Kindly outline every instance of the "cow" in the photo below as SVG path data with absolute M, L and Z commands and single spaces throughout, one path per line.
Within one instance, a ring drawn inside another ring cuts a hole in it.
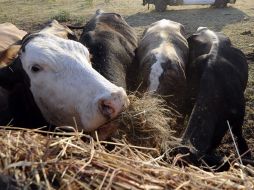
M 2 52 L 6 49 L 11 45 L 16 43 L 18 41 L 22 39 L 22 38 L 28 33 L 24 31 L 19 29 L 14 25 L 10 23 L 3 23 L 1 24 L 0 25 L 0 53 Z
M 138 68 L 139 74 L 138 80 L 140 84 L 139 90 L 142 92 L 146 92 L 155 93 L 163 96 L 169 105 L 177 110 L 178 112 L 183 114 L 186 84 L 185 70 L 188 59 L 188 45 L 187 41 L 185 37 L 185 30 L 183 25 L 179 23 L 169 20 L 163 19 L 154 23 L 153 23 L 146 29 L 137 49 L 136 54 L 136 59 L 138 64 L 139 64 Z
M 242 134 L 242 128 L 245 112 L 245 103 L 244 92 L 247 84 L 248 76 L 248 67 L 245 56 L 242 51 L 234 47 L 231 43 L 230 39 L 221 33 L 215 32 L 205 27 L 199 27 L 195 33 L 188 38 L 189 48 L 189 62 L 187 66 L 186 73 L 189 98 L 189 104 L 191 112 L 187 127 L 182 137 L 182 143 L 193 148 L 200 157 L 213 154 L 213 152 L 220 144 L 225 134 L 231 126 L 232 131 L 236 138 L 237 145 L 240 153 L 245 158 L 252 158 L 247 144 Z
M 21 45 L 21 41 L 24 36 L 27 35 L 27 32 L 18 29 L 17 27 L 10 23 L 0 24 L 0 49 L 2 50 L 0 54 L 0 66 L 5 66 L 10 64 L 18 55 Z M 47 33 L 55 35 L 65 39 L 78 40 L 74 33 L 67 27 L 58 23 L 56 20 L 53 20 L 44 27 L 39 33 Z M 0 124 L 7 124 L 11 121 L 12 117 L 11 111 L 9 107 L 8 101 L 9 93 L 4 89 L 0 87 L 0 114 L 1 116 L 0 120 Z M 38 123 L 43 123 L 40 115 L 34 115 L 34 120 L 37 119 Z M 21 122 L 27 113 L 28 112 L 24 112 L 24 114 L 18 118 L 16 117 L 15 121 L 19 120 Z M 27 108 L 24 106 L 19 106 L 17 101 L 17 108 L 20 108 L 20 112 L 21 114 L 23 109 L 24 110 Z M 28 110 L 30 110 L 34 106 L 28 106 Z M 30 116 L 37 112 L 35 111 L 33 112 L 31 111 Z
M 135 56 L 135 50 L 137 47 L 138 40 L 136 35 L 134 29 L 128 25 L 121 15 L 114 13 L 105 13 L 98 9 L 93 17 L 84 27 L 79 41 L 88 48 L 91 55 L 91 61 L 94 69 L 96 70 L 106 78 L 113 83 L 126 89 L 131 85 L 131 73 L 129 69 L 132 63 Z
M 4 23 L 0 24 L 0 67 L 5 66 L 13 60 L 16 56 L 19 49 L 17 45 L 20 40 L 27 34 L 27 32 L 19 29 L 14 25 L 10 23 Z M 7 49 L 11 46 L 10 50 Z
M 129 101 L 124 89 L 113 84 L 93 69 L 91 64 L 88 49 L 80 43 L 72 40 L 64 39 L 49 33 L 34 33 L 26 36 L 22 41 L 21 49 L 17 58 L 9 65 L 0 70 L 0 86 L 8 91 L 9 95 L 8 100 L 9 106 L 13 119 L 12 125 L 23 127 L 37 127 L 49 124 L 57 126 L 66 125 L 74 125 L 74 119 L 79 131 L 90 132 L 98 129 L 104 135 L 111 129 L 107 127 L 107 122 L 115 117 L 129 105 Z M 0 123 L 2 125 L 7 123 Z
M 27 33 L 24 31 L 19 29 L 14 25 L 10 23 L 3 23 L 1 24 L 0 25 L 0 68 L 5 66 L 7 65 L 15 58 L 20 47 L 16 45 Z M 11 116 L 10 111 L 8 105 L 8 92 L 4 89 L 0 87 L 0 115 L 1 113 L 0 123 L 4 123 L 9 124 L 7 123 L 11 120 Z

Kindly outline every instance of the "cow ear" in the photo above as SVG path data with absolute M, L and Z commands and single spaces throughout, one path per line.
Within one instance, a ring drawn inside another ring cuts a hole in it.
M 18 82 L 20 81 L 20 72 L 21 62 L 19 58 L 16 58 L 11 64 L 0 69 L 0 86 L 7 90 L 9 90 L 13 89 L 14 85 Z
M 10 65 L 13 61 L 18 55 L 18 53 L 21 47 L 21 45 L 11 45 L 8 49 L 3 52 L 0 57 L 0 65 Z
M 67 38 L 71 40 L 78 41 L 78 39 L 74 32 L 74 31 L 71 30 L 67 25 L 63 25 L 67 33 Z
M 74 32 L 72 31 L 68 28 L 66 29 L 68 29 L 67 32 L 67 38 L 74 41 L 78 41 L 78 39 Z
M 42 34 L 39 33 L 29 33 L 25 35 L 22 40 L 21 44 L 21 48 L 22 52 L 25 52 L 25 46 L 34 38 Z
M 179 23 L 180 32 L 185 38 L 186 36 L 186 34 L 184 25 L 183 25 Z

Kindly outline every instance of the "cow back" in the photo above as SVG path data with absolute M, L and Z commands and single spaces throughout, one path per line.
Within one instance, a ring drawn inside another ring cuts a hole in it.
M 14 44 L 18 41 L 22 39 L 27 33 L 24 31 L 19 29 L 14 25 L 10 23 L 2 23 L 4 24 L 0 24 L 0 55 L 1 53 L 1 52 L 7 49 L 10 45 Z

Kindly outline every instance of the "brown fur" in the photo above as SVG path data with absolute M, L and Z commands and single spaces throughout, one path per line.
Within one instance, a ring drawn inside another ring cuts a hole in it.
M 4 50 L 0 56 L 0 67 L 2 66 L 6 66 L 10 64 L 17 56 L 20 49 L 21 45 L 11 45 L 8 49 Z
M 9 47 L 9 46 L 14 44 L 18 41 L 22 39 L 22 38 L 28 33 L 24 31 L 19 29 L 14 25 L 10 23 L 2 23 L 4 24 L 0 24 L 0 54 Z

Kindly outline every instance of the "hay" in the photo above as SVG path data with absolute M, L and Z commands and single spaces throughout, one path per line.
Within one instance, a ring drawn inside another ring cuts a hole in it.
M 77 132 L 69 133 L 52 133 L 35 130 L 22 129 L 14 130 L 10 127 L 0 127 L 0 173 L 6 175 L 13 177 L 22 189 L 254 189 L 254 170 L 250 167 L 240 167 L 236 165 L 228 172 L 217 173 L 206 172 L 195 167 L 180 168 L 163 162 L 160 157 L 153 157 L 148 154 L 144 154 L 141 150 L 146 147 L 135 147 L 120 141 L 110 143 L 106 142 L 95 141 L 89 136 Z M 104 144 L 114 144 L 114 148 L 110 151 L 106 150 Z M 153 148 L 148 148 L 152 152 Z
M 179 140 L 173 136 L 174 132 L 171 127 L 176 121 L 174 111 L 166 107 L 164 101 L 158 97 L 151 97 L 147 95 L 140 98 L 134 95 L 130 96 L 131 104 L 130 108 L 123 113 L 120 117 L 112 121 L 120 127 L 111 142 L 103 141 L 99 141 L 97 134 L 95 140 L 90 136 L 77 131 L 73 128 L 67 127 L 63 127 L 60 129 L 68 129 L 73 132 L 48 132 L 37 129 L 24 129 L 12 127 L 0 127 L 0 188 L 7 189 L 7 184 L 13 189 L 118 189 L 211 189 L 254 189 L 254 168 L 250 166 L 246 167 L 237 165 L 233 165 L 229 172 L 218 173 L 206 172 L 196 167 L 192 166 L 181 168 L 174 164 L 182 158 L 177 155 L 171 163 L 163 161 L 164 155 L 159 154 L 164 151 L 168 152 L 174 147 L 179 144 Z
M 166 105 L 165 101 L 161 97 L 157 96 L 151 96 L 148 94 L 144 94 L 141 98 L 136 95 L 129 95 L 130 103 L 129 108 L 122 113 L 119 118 L 115 121 L 119 127 L 117 134 L 115 137 L 119 139 L 126 139 L 126 142 L 134 145 L 147 147 L 151 147 L 156 148 L 163 151 L 169 147 L 174 147 L 179 144 L 179 139 L 175 138 L 174 135 L 175 131 L 172 130 L 172 126 L 176 126 L 176 118 L 175 111 L 168 107 Z

